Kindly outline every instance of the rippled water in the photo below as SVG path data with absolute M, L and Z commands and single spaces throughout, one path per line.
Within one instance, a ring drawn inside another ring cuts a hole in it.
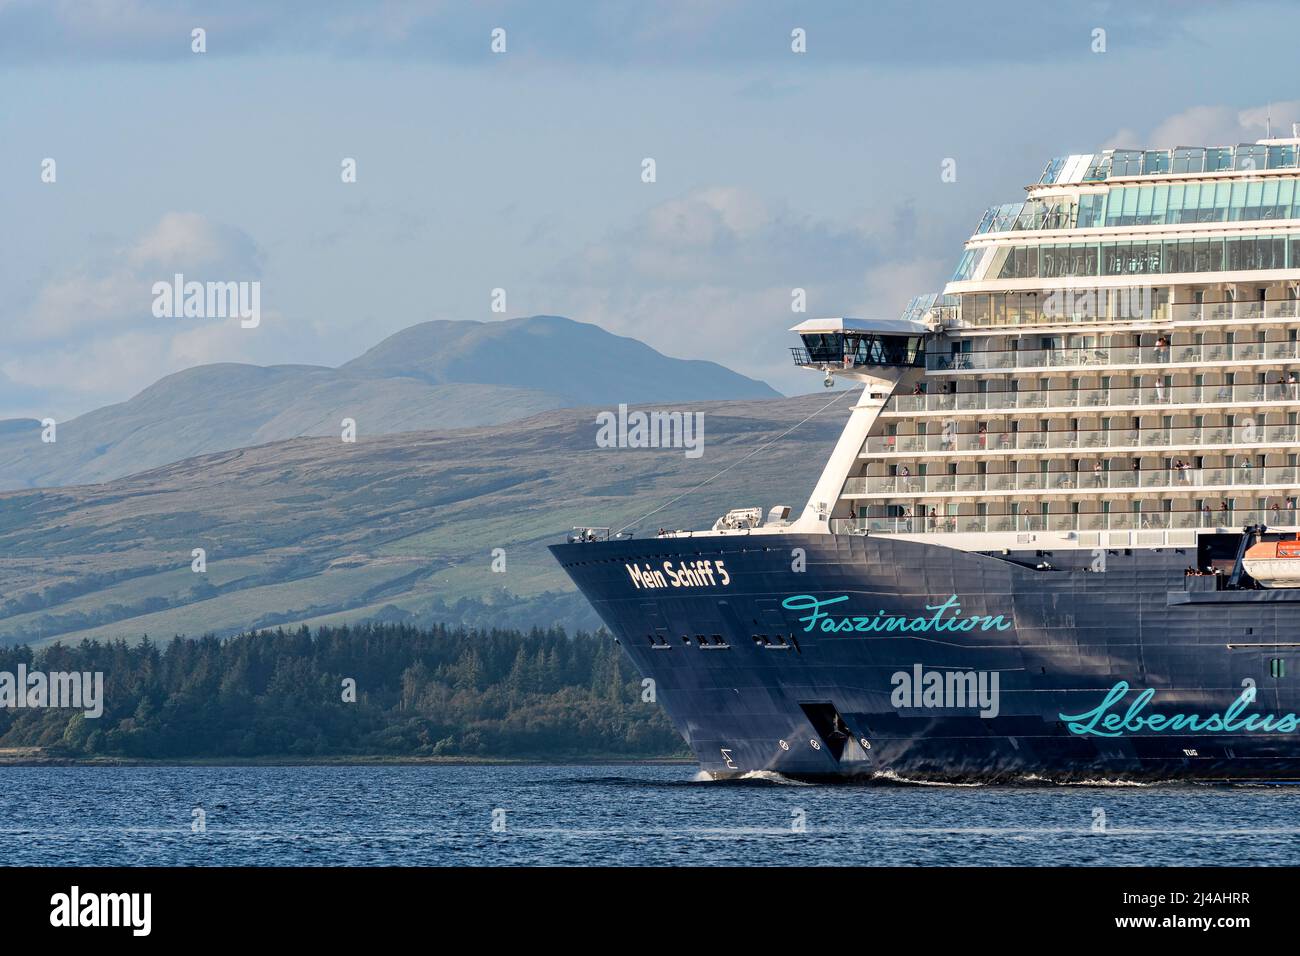
M 0 807 L 0 861 L 6 864 L 125 865 L 445 865 L 548 864 L 1033 865 L 1300 864 L 1300 788 L 1151 786 L 1141 787 L 1069 787 L 807 786 L 767 778 L 721 783 L 699 780 L 693 766 L 617 766 L 182 767 L 11 767 L 0 770 L 8 794 Z M 205 810 L 205 832 L 191 831 L 196 807 Z

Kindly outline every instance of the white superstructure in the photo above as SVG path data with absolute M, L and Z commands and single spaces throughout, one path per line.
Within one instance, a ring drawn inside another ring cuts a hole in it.
M 1023 202 L 986 212 L 942 295 L 915 300 L 899 325 L 832 320 L 822 340 L 811 322 L 798 329 L 808 343 L 825 345 L 824 354 L 795 356 L 802 365 L 833 371 L 835 343 L 862 329 L 898 336 L 928 328 L 922 359 L 869 387 L 842 444 L 855 446 L 846 463 L 840 447 L 798 525 L 824 509 L 831 532 L 905 535 L 970 550 L 1033 546 L 1101 548 L 1180 546 L 1193 543 L 1199 531 L 1258 523 L 1295 528 L 1300 446 L 1300 137 L 1229 147 L 1114 151 L 1054 159 Z

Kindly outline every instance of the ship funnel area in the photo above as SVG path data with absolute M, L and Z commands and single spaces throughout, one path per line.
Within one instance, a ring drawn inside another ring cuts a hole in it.
M 871 429 L 902 377 L 924 363 L 926 337 L 934 334 L 930 326 L 914 319 L 871 320 L 833 318 L 807 320 L 790 330 L 800 335 L 804 345 L 791 350 L 796 365 L 824 373 L 824 384 L 831 387 L 837 379 L 863 384 L 863 391 L 811 497 L 791 530 L 829 533 L 831 513 Z

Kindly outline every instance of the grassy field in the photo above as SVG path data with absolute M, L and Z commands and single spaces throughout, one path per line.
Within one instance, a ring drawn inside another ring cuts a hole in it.
M 848 413 L 848 399 L 710 484 L 691 490 L 826 403 L 821 394 L 789 399 L 694 403 L 680 409 L 705 412 L 704 456 L 689 460 L 680 449 L 603 449 L 595 446 L 595 410 L 551 411 L 527 420 L 489 427 L 360 437 L 354 445 L 329 438 L 302 438 L 198 457 L 102 484 L 0 493 L 0 642 L 6 643 L 232 633 L 258 626 L 334 623 L 371 618 L 594 628 L 598 621 L 545 550 L 575 525 L 625 525 L 681 492 L 691 492 L 639 529 L 706 527 L 730 507 L 803 505 Z M 198 575 L 189 568 L 193 548 L 206 549 L 207 572 Z M 493 572 L 493 551 L 505 552 L 505 572 Z

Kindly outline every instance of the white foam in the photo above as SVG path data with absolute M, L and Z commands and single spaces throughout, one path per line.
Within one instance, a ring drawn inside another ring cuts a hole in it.
M 739 779 L 746 780 L 759 780 L 770 783 L 788 786 L 811 786 L 815 785 L 805 781 L 799 781 L 785 776 L 777 772 L 765 770 L 746 771 Z
M 874 771 L 871 778 L 912 785 L 921 786 L 948 787 L 962 787 L 966 788 L 983 786 L 985 784 L 978 782 L 947 782 L 909 778 L 901 776 L 892 770 Z

